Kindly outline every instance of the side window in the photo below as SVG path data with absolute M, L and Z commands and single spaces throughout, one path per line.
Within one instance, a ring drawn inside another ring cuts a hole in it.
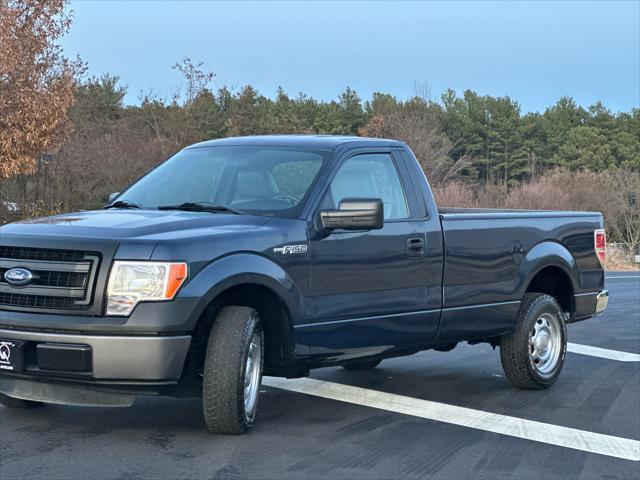
M 350 158 L 343 163 L 330 185 L 321 204 L 328 208 L 338 208 L 340 201 L 346 198 L 354 197 L 358 198 L 380 198 L 384 205 L 384 219 L 404 219 L 409 217 L 406 199 L 399 176 L 390 154 L 362 154 Z

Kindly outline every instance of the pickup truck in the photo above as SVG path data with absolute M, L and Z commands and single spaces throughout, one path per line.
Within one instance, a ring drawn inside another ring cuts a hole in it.
M 129 406 L 137 395 L 201 396 L 206 426 L 215 433 L 242 434 L 254 424 L 262 376 L 306 377 L 314 367 L 341 366 L 350 370 L 373 369 L 386 358 L 409 355 L 428 349 L 450 351 L 460 342 L 498 345 L 506 376 L 516 388 L 547 389 L 558 379 L 565 358 L 568 323 L 592 318 L 607 308 L 608 294 L 604 287 L 605 237 L 601 213 L 438 208 L 419 163 L 405 143 L 390 140 L 333 136 L 257 136 L 208 141 L 185 148 L 109 199 L 103 209 L 64 214 L 7 224 L 0 229 L 0 402 L 9 407 L 30 407 L 45 403 L 97 406 Z

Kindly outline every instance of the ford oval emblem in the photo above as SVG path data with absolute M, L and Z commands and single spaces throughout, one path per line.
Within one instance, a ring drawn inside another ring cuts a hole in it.
M 33 275 L 31 271 L 25 268 L 16 267 L 8 270 L 4 272 L 4 278 L 9 285 L 16 286 L 22 286 L 26 285 L 32 281 Z

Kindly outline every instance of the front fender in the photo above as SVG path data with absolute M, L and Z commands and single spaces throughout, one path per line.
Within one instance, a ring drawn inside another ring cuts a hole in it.
M 576 292 L 578 288 L 578 284 L 579 272 L 576 260 L 567 248 L 560 243 L 549 241 L 545 241 L 534 246 L 527 254 L 520 265 L 519 276 L 522 279 L 519 294 L 522 299 L 527 288 L 536 274 L 540 272 L 544 268 L 553 266 L 561 269 L 566 273 L 571 283 L 573 291 Z
M 189 297 L 199 299 L 193 312 L 188 326 L 192 329 L 202 313 L 215 297 L 227 289 L 234 286 L 248 283 L 262 286 L 268 288 L 281 297 L 286 305 L 293 322 L 303 317 L 302 296 L 290 275 L 280 266 L 271 260 L 261 255 L 250 253 L 239 253 L 226 256 L 213 261 L 200 271 L 180 292 L 178 297 Z

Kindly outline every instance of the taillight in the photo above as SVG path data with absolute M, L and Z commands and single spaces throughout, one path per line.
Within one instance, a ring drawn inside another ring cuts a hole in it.
M 606 257 L 606 234 L 604 229 L 598 229 L 594 231 L 594 245 L 596 254 L 601 264 L 604 265 Z

